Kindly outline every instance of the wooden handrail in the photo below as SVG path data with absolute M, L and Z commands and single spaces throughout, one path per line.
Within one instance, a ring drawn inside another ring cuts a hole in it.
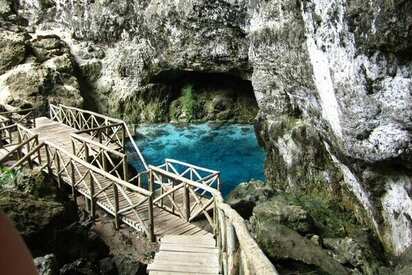
M 149 165 L 149 170 L 151 175 L 151 184 L 156 182 L 155 178 L 160 179 L 164 177 L 180 183 L 155 199 L 154 203 L 161 203 L 162 199 L 169 197 L 179 189 L 186 188 L 183 190 L 187 193 L 186 186 L 193 186 L 200 190 L 204 190 L 210 193 L 213 198 L 202 204 L 200 200 L 196 199 L 196 195 L 192 189 L 188 189 L 200 207 L 193 216 L 190 212 L 191 206 L 188 207 L 188 202 L 184 199 L 183 207 L 184 211 L 189 211 L 179 216 L 189 221 L 193 220 L 198 215 L 203 212 L 211 224 L 216 237 L 219 250 L 221 255 L 220 260 L 222 268 L 222 274 L 226 275 L 231 274 L 241 274 L 239 269 L 242 269 L 244 274 L 258 274 L 269 275 L 278 274 L 274 266 L 266 256 L 251 235 L 243 218 L 225 202 L 219 191 L 204 184 L 184 177 L 180 175 L 175 171 L 171 172 L 165 170 L 160 167 Z M 214 221 L 211 221 L 207 213 L 207 209 L 214 203 Z M 185 164 L 185 166 L 189 166 L 196 167 L 197 166 Z M 170 202 L 176 207 L 173 201 Z M 206 169 L 211 172 L 212 170 Z
M 8 129 L 17 127 L 17 124 L 13 124 L 3 127 L 0 128 L 0 131 L 3 131 Z
M 76 133 L 72 133 L 71 136 L 73 138 L 80 141 L 92 144 L 93 145 L 111 153 L 119 157 L 124 158 L 126 155 L 115 150 L 114 150 L 107 146 L 101 143 L 95 141 L 87 137 L 81 136 L 80 135 Z
M 113 127 L 112 125 L 118 125 L 122 124 L 125 132 L 125 135 L 129 140 L 133 148 L 137 154 L 139 158 L 142 163 L 145 170 L 146 171 L 148 170 L 148 166 L 140 150 L 135 142 L 127 125 L 123 120 L 118 119 L 106 116 L 92 111 L 80 109 L 81 108 L 72 107 L 61 104 L 58 106 L 51 104 L 50 105 L 51 112 L 55 112 L 62 111 L 65 109 L 70 110 L 81 113 L 88 114 L 97 118 L 103 119 L 107 125 L 101 126 L 102 127 Z M 55 110 L 58 109 L 58 111 Z M 61 118 L 56 118 L 59 119 Z M 92 129 L 94 128 L 89 128 Z M 82 131 L 84 130 L 79 130 Z
M 3 163 L 7 158 L 8 160 L 9 156 L 17 152 L 23 148 L 26 145 L 34 140 L 38 139 L 38 135 L 35 135 L 26 140 L 21 142 L 20 144 L 16 146 L 13 150 L 9 152 L 0 159 L 0 163 Z
M 182 183 L 178 185 L 177 185 L 165 193 L 164 193 L 160 196 L 155 199 L 154 200 L 153 202 L 155 203 L 162 200 L 164 198 L 168 196 L 178 190 L 182 188 L 186 183 L 182 182 L 184 183 Z
M 178 164 L 198 170 L 215 174 L 219 174 L 221 172 L 214 170 L 213 170 L 198 166 L 184 162 L 173 159 L 172 159 L 166 158 L 168 159 L 165 159 L 166 164 L 169 163 L 174 163 Z
M 49 141 L 45 141 L 46 144 L 63 153 L 78 163 L 84 166 L 88 169 L 91 170 L 96 173 L 99 174 L 108 179 L 115 182 L 123 187 L 128 188 L 143 195 L 148 197 L 152 196 L 152 192 L 146 190 L 140 187 L 131 184 L 126 181 L 120 179 L 99 168 L 92 165 L 77 157 L 56 145 L 52 143 Z
M 59 107 L 62 107 L 68 109 L 74 110 L 79 112 L 88 114 L 93 115 L 97 117 L 102 118 L 106 120 L 111 121 L 115 123 L 124 123 L 124 121 L 119 119 L 114 118 L 107 116 L 91 111 L 78 108 L 64 105 L 63 104 L 59 104 Z
M 194 181 L 181 176 L 164 170 L 160 168 L 155 166 L 149 165 L 149 169 L 153 171 L 157 172 L 163 175 L 172 179 L 174 179 L 180 182 L 183 182 L 192 186 L 195 187 L 202 189 L 214 195 L 220 194 L 221 193 L 217 190 L 208 186 Z
M 41 147 L 45 146 L 45 143 L 41 143 L 36 146 L 36 147 L 26 154 L 25 155 L 25 156 L 15 163 L 11 168 L 12 169 L 14 169 L 22 164 L 27 160 L 33 156 L 36 152 L 39 153 L 39 151 L 41 148 Z
M 236 238 L 240 245 L 242 254 L 244 254 L 247 261 L 247 268 L 250 269 L 251 274 L 256 274 L 269 275 L 278 274 L 276 269 L 260 248 L 256 242 L 251 235 L 249 231 L 243 218 L 233 209 L 229 205 L 225 203 L 221 195 L 220 194 L 216 196 L 216 207 L 224 213 L 226 218 L 230 222 L 234 229 L 236 233 Z M 235 268 L 229 266 L 228 269 Z M 234 242 L 233 238 L 232 240 L 227 240 Z
M 81 130 L 75 132 L 76 134 L 80 134 L 87 133 L 92 131 L 96 131 L 105 129 L 115 127 L 124 125 L 123 121 L 122 123 L 116 123 L 102 126 L 98 127 L 92 128 Z
M 25 112 L 31 112 L 36 110 L 36 108 L 28 108 L 30 109 L 26 109 L 13 111 L 0 112 L 0 116 L 2 116 L 12 114 L 19 114 Z

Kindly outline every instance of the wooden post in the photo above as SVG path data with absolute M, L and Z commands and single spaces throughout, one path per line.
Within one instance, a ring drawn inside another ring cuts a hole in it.
M 40 151 L 40 147 L 38 151 L 37 152 L 38 156 L 38 160 L 40 167 L 42 162 Z M 39 141 L 38 136 L 37 134 L 36 139 L 37 145 L 39 145 Z
M 123 158 L 123 176 L 124 181 L 128 182 L 129 181 L 128 172 L 128 166 L 127 155 L 125 154 Z
M 126 152 L 125 148 L 126 132 L 126 128 L 127 126 L 124 122 L 122 125 L 122 148 L 123 152 Z
M 172 188 L 171 186 L 172 190 L 175 186 L 175 181 L 173 180 L 171 180 Z M 172 204 L 172 213 L 175 214 L 175 209 L 176 211 L 174 204 Z M 175 201 L 175 193 L 177 192 L 174 192 L 170 195 L 172 195 L 172 200 Z M 170 181 L 170 179 L 167 180 Z
M 75 178 L 75 172 L 73 160 L 71 158 L 70 162 L 71 168 L 71 179 L 72 195 L 73 199 L 76 206 L 77 206 L 77 200 L 75 186 L 76 181 Z
M 56 158 L 57 164 L 56 163 L 57 169 L 57 180 L 58 188 L 61 189 L 61 180 L 62 182 L 61 175 L 61 166 L 60 157 L 58 153 L 58 151 L 59 150 L 55 149 Z
M 117 231 L 120 227 L 120 223 L 118 214 L 119 210 L 119 204 L 118 189 L 116 184 L 114 183 L 113 183 L 114 201 L 114 208 L 115 224 L 115 228 Z
M 163 178 L 163 176 L 161 175 L 159 175 L 160 179 L 161 186 L 160 191 L 160 195 L 161 197 L 164 193 Z M 160 202 L 160 206 L 163 207 L 164 203 L 163 197 Z
M 22 156 L 21 149 L 20 147 L 17 151 L 17 156 L 18 160 L 20 160 Z M 20 130 L 18 132 L 18 144 L 21 144 L 22 142 L 22 138 Z
M 33 169 L 33 164 L 31 156 L 27 159 L 30 169 Z M 28 142 L 26 146 L 28 148 L 26 149 L 27 151 L 28 154 L 31 150 L 30 147 L 30 142 Z
M 89 150 L 88 145 L 84 140 L 83 144 L 84 148 L 84 160 L 87 162 L 89 162 L 89 156 L 90 158 L 89 154 Z
M 154 225 L 153 208 L 153 195 L 154 194 L 150 195 L 148 203 L 148 209 L 149 227 L 149 236 L 148 236 L 151 242 L 155 242 Z
M 226 220 L 225 215 L 223 210 L 219 210 L 219 214 L 218 216 L 220 228 L 219 232 L 221 239 L 221 244 L 220 250 L 221 256 L 222 270 L 222 274 L 226 275 L 227 273 L 227 255 L 226 250 L 227 252 L 227 248 L 226 243 L 227 245 L 226 238 Z
M 139 173 L 137 177 L 137 186 L 140 187 L 141 187 L 141 175 L 143 175 Z
M 49 146 L 47 145 L 45 145 L 46 158 L 47 164 L 48 174 L 51 175 L 52 175 L 51 161 L 50 157 Z
M 154 185 L 153 181 L 154 175 L 153 177 L 153 172 L 151 169 L 149 172 L 149 191 L 152 192 L 153 192 L 153 183 Z
M 184 185 L 183 194 L 183 205 L 185 217 L 186 221 L 189 221 L 190 217 L 190 201 L 189 192 L 188 188 L 191 188 L 186 184 Z
M 90 177 L 90 182 L 89 180 L 90 186 L 90 213 L 91 219 L 94 219 L 95 217 L 95 197 L 94 199 L 95 193 L 94 182 L 92 174 L 92 172 L 91 171 L 89 175 Z
M 229 222 L 226 227 L 227 241 L 227 267 L 228 275 L 234 275 L 238 274 L 239 270 L 237 250 L 238 248 L 237 246 L 238 242 L 233 225 Z
M 216 238 L 217 241 L 218 237 L 218 235 L 217 237 L 218 231 L 218 221 L 217 214 L 218 216 L 217 200 L 215 196 L 214 195 L 214 200 L 213 205 L 214 203 L 213 214 L 213 220 L 214 224 L 213 229 L 213 234 Z

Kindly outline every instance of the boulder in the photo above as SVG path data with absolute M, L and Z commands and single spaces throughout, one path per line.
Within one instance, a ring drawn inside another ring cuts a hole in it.
M 70 54 L 70 51 L 66 44 L 56 35 L 48 35 L 46 36 L 38 36 L 31 41 L 31 45 L 33 52 L 35 56 L 39 62 L 43 62 L 53 57 L 60 56 L 64 54 Z
M 305 263 L 318 268 L 317 272 L 321 271 L 326 272 L 329 274 L 349 274 L 345 267 L 344 267 L 320 247 L 309 240 L 303 237 L 296 232 L 283 225 L 271 222 L 267 220 L 255 220 L 253 223 L 256 234 L 256 239 L 259 245 L 271 259 L 276 261 L 283 260 L 291 260 Z
M 17 229 L 26 239 L 33 235 L 43 232 L 60 221 L 65 216 L 65 209 L 62 204 L 53 200 L 45 199 L 39 199 L 34 196 L 20 192 L 14 191 L 2 191 L 0 194 L 0 208 L 14 223 Z
M 251 181 L 249 182 L 241 183 L 230 193 L 226 199 L 226 202 L 240 214 L 243 218 L 248 219 L 252 214 L 253 209 L 257 204 L 258 202 L 261 203 L 267 200 L 276 193 L 275 191 L 263 181 Z
M 102 258 L 106 257 L 109 253 L 109 248 L 101 238 L 87 226 L 78 223 L 74 223 L 70 225 L 56 230 L 56 235 L 51 241 L 57 258 L 60 263 L 69 263 L 77 259 L 81 258 L 91 262 L 95 262 Z
M 39 274 L 40 275 L 58 275 L 58 268 L 56 259 L 54 255 L 53 254 L 49 254 L 42 257 L 38 257 L 34 259 L 34 263 L 36 267 Z
M 12 1 L 8 0 L 0 0 L 0 16 L 6 16 L 12 13 L 13 9 L 12 5 Z
M 74 73 L 74 67 L 72 57 L 70 54 L 66 53 L 63 54 L 58 56 L 54 56 L 47 60 L 43 63 L 43 66 L 51 69 L 60 73 L 65 73 L 70 75 Z
M 286 198 L 281 195 L 277 195 L 268 201 L 258 204 L 253 210 L 252 221 L 259 222 L 265 221 L 265 223 L 280 224 L 284 225 L 302 234 L 308 233 L 314 230 L 312 217 L 308 213 L 303 207 L 289 202 Z
M 2 30 L 0 32 L 0 75 L 4 73 L 8 70 L 21 63 L 25 60 L 26 56 L 26 43 L 27 35 L 24 33 L 20 33 Z M 4 4 L 4 0 L 0 1 L 0 14 L 2 8 Z
M 374 262 L 369 262 L 369 259 L 365 255 L 364 247 L 361 246 L 358 241 L 348 237 L 346 238 L 327 238 L 323 239 L 323 246 L 328 249 L 332 250 L 332 256 L 340 263 L 346 266 L 351 266 L 363 274 L 373 274 L 377 271 L 373 269 L 372 270 Z M 369 246 L 367 251 L 371 254 Z
M 26 64 L 20 65 L 11 70 L 0 78 L 0 86 L 4 87 L 1 98 L 0 104 L 5 104 L 17 107 L 30 105 L 33 107 L 45 107 L 45 102 L 47 101 L 46 94 L 47 91 L 53 89 L 53 74 L 48 70 L 38 64 L 32 63 L 30 64 Z
M 48 102 L 57 104 L 62 103 L 78 107 L 83 105 L 83 99 L 80 93 L 80 88 L 77 78 L 66 73 L 72 70 L 71 63 L 62 64 L 54 63 L 56 59 L 60 59 L 64 60 L 64 56 L 60 56 L 49 60 L 47 64 L 43 65 L 32 63 L 23 64 L 16 67 L 0 77 L 0 87 L 3 87 L 2 95 L 0 95 L 0 104 L 9 105 L 16 107 L 29 106 L 40 108 L 40 110 L 46 110 Z

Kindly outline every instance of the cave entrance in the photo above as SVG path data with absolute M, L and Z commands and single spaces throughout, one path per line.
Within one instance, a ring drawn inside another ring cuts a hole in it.
M 224 73 L 207 73 L 187 71 L 176 71 L 170 70 L 159 73 L 152 81 L 154 83 L 161 83 L 170 87 L 171 91 L 169 109 L 169 118 L 171 122 L 210 121 L 227 121 L 241 123 L 250 123 L 254 122 L 258 111 L 258 107 L 251 81 L 245 80 L 235 75 Z
M 169 113 L 171 122 L 184 122 L 139 125 L 137 130 L 138 134 L 135 140 L 148 162 L 154 165 L 161 165 L 166 158 L 174 159 L 220 171 L 222 182 L 221 191 L 224 196 L 229 194 L 239 183 L 249 181 L 253 179 L 264 180 L 264 164 L 266 156 L 264 149 L 259 146 L 254 127 L 254 123 L 258 109 L 251 82 L 229 74 L 173 71 L 167 71 L 159 74 L 152 82 L 168 87 L 169 95 Z

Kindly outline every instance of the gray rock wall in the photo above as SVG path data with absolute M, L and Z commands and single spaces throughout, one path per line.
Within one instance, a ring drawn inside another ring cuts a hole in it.
M 68 44 L 82 75 L 80 86 L 87 87 L 83 91 L 84 100 L 104 112 L 119 110 L 119 102 L 142 93 L 146 97 L 150 84 L 160 73 L 171 70 L 230 73 L 246 80 L 251 80 L 260 109 L 257 130 L 268 152 L 266 172 L 273 188 L 294 192 L 318 189 L 327 190 L 331 196 L 342 196 L 336 190 L 340 188 L 348 191 L 356 202 L 353 207 L 355 215 L 374 229 L 388 252 L 398 256 L 412 244 L 411 156 L 412 96 L 412 65 L 411 2 L 406 0 L 359 1 L 355 0 L 324 0 L 280 1 L 234 0 L 116 1 L 20 0 L 17 6 L 3 0 L 0 6 L 1 15 L 8 25 L 24 24 L 36 34 L 57 34 Z M 22 60 L 11 56 L 0 64 L 0 70 L 8 69 Z M 19 44 L 19 39 L 10 39 Z

